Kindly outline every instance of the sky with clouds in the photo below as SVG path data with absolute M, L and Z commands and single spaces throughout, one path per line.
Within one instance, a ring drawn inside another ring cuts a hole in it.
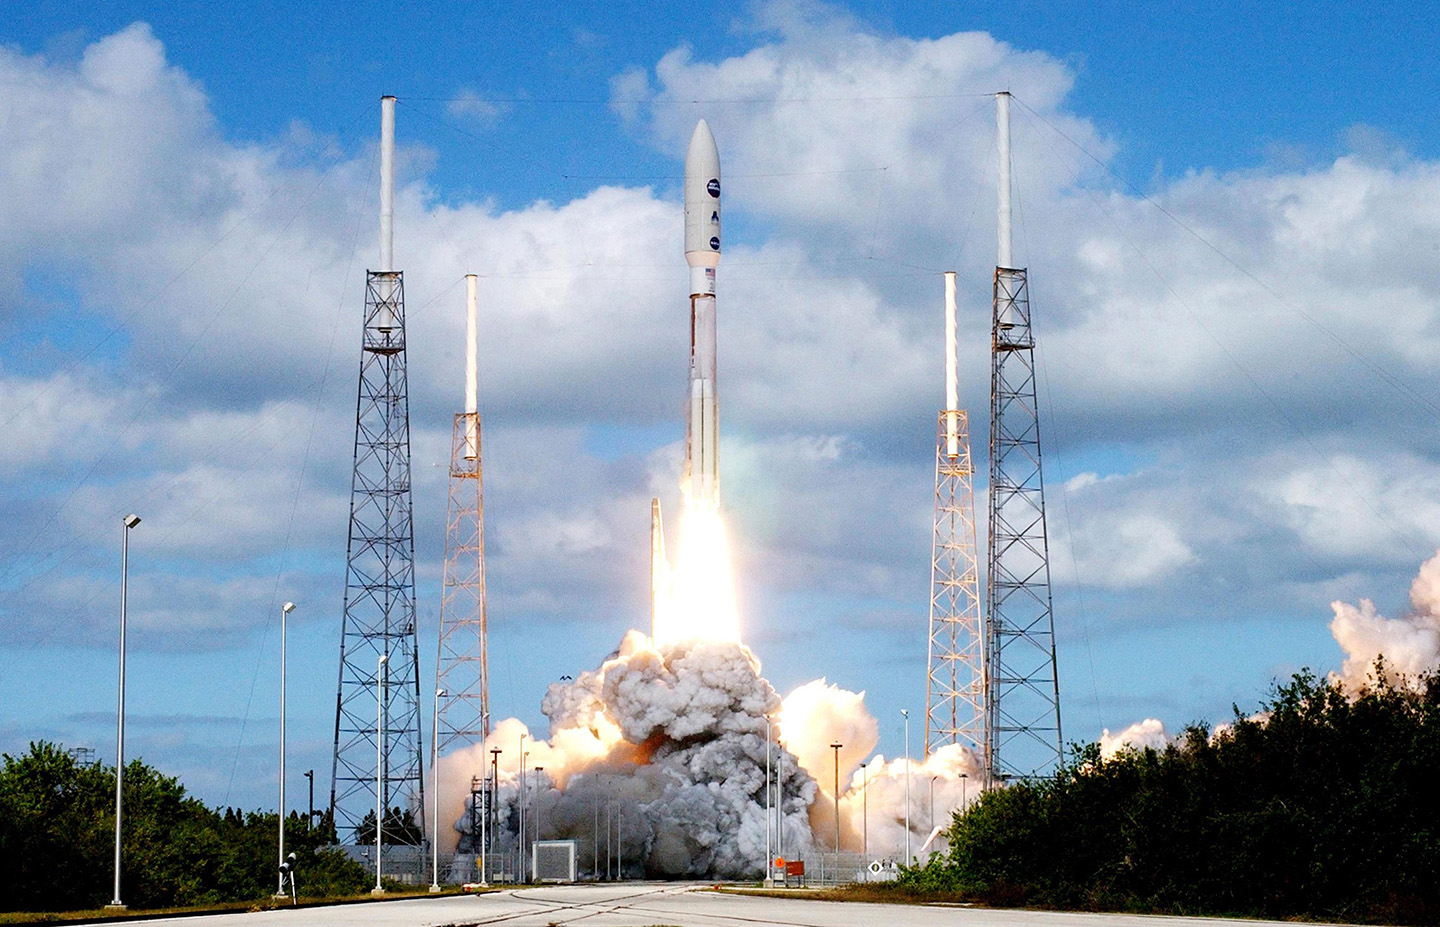
M 868 695 L 886 754 L 899 753 L 899 708 L 923 709 L 935 415 L 943 399 L 942 271 L 960 272 L 961 393 L 984 456 L 995 181 L 993 91 L 1015 94 L 1016 255 L 1031 271 L 1066 737 L 1087 740 L 1150 716 L 1174 726 L 1254 706 L 1272 679 L 1304 666 L 1333 671 L 1344 657 L 1326 629 L 1335 598 L 1402 611 L 1410 576 L 1440 546 L 1440 136 L 1425 106 L 1440 90 L 1428 53 L 1438 30 L 1395 4 L 1261 15 L 1255 3 L 1179 6 L 1163 20 L 1127 15 L 1124 4 L 762 4 L 696 13 L 636 2 L 535 14 L 518 4 L 455 5 L 387 29 L 346 5 L 221 7 L 204 15 L 143 4 L 60 5 L 0 29 L 0 525 L 0 751 L 45 738 L 112 753 L 120 514 L 141 514 L 131 545 L 130 751 L 179 775 L 207 802 L 271 804 L 280 603 L 291 599 L 291 796 L 310 766 L 327 786 L 364 275 L 376 254 L 378 96 L 398 95 L 397 259 L 406 276 L 422 655 L 437 623 L 451 416 L 461 403 L 465 272 L 478 273 L 494 706 L 543 728 L 538 702 L 548 682 L 594 665 L 647 616 L 649 498 L 676 509 L 688 343 L 679 191 L 684 147 L 697 117 L 711 122 L 725 164 L 727 248 L 720 270 L 722 466 L 746 635 L 781 692 L 820 676 Z

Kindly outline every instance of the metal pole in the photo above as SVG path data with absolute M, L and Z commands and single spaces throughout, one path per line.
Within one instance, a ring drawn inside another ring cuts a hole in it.
M 314 817 L 315 813 L 314 808 L 313 794 L 314 780 L 314 769 L 306 771 L 304 775 L 307 779 L 309 796 L 307 823 L 310 828 L 314 828 Z
M 840 852 L 840 816 L 839 805 L 840 799 L 838 769 L 838 757 L 839 751 L 843 745 L 837 742 L 830 745 L 834 753 L 834 794 L 835 828 L 834 846 L 835 852 L 835 865 L 834 869 L 835 879 L 838 885 L 839 858 Z
M 908 710 L 902 708 L 901 712 L 904 719 L 905 787 L 905 865 L 909 865 L 911 861 L 910 846 L 911 837 L 910 828 L 910 794 L 911 764 L 909 756 L 908 723 Z
M 430 893 L 437 893 L 441 890 L 438 881 L 438 839 L 440 791 L 440 781 L 438 763 L 438 701 L 445 693 L 444 688 L 437 688 L 435 696 L 432 724 L 432 767 L 434 774 L 432 829 L 432 883 L 430 887 Z
M 371 894 L 384 894 L 381 878 L 382 862 L 383 815 L 384 811 L 383 778 L 384 710 L 385 694 L 383 690 L 382 674 L 389 654 L 382 654 L 378 656 L 376 678 L 377 700 L 377 728 L 376 732 L 377 754 L 376 787 L 376 882 Z
M 764 867 L 764 881 L 767 886 L 773 882 L 772 875 L 771 835 L 772 821 L 771 790 L 771 725 L 768 714 L 765 719 L 766 725 L 766 761 L 765 784 L 766 818 L 766 855 Z
M 486 799 L 485 812 L 486 842 L 492 847 L 496 836 L 495 829 L 495 810 L 498 803 L 498 757 L 503 751 L 499 748 L 492 748 L 490 752 L 492 756 L 492 777 L 488 785 L 489 792 Z M 481 844 L 483 849 L 486 844 Z
M 542 839 L 541 832 L 541 813 L 540 794 L 542 785 L 540 775 L 543 771 L 544 767 L 536 766 L 534 770 L 536 777 L 536 795 L 534 801 L 534 816 L 535 820 L 534 835 L 532 839 L 532 845 Z
M 526 735 L 521 733 L 520 738 L 521 753 L 520 758 L 520 768 L 518 800 L 518 829 L 516 854 L 517 860 L 517 870 L 520 882 L 525 882 L 524 846 L 525 840 L 525 762 L 528 752 L 523 751 L 523 745 Z
M 599 795 L 597 790 L 594 803 L 594 822 L 592 830 L 592 873 L 596 882 L 600 881 L 598 862 L 599 803 Z
M 863 772 L 862 787 L 862 859 L 867 865 L 869 860 L 868 851 L 868 763 L 862 767 Z
M 282 608 L 280 686 L 280 729 L 279 774 L 278 853 L 278 883 L 275 897 L 284 899 L 287 895 L 285 889 L 285 855 L 284 832 L 286 811 L 285 790 L 286 764 L 286 689 L 287 615 L 296 606 L 291 602 L 285 602 Z
M 617 880 L 623 880 L 623 811 L 617 803 L 616 812 L 616 844 L 617 866 Z
M 128 574 L 128 536 L 130 529 L 140 523 L 140 518 L 132 513 L 122 518 L 122 569 L 121 584 L 118 699 L 117 720 L 116 807 L 115 821 L 113 898 L 108 908 L 122 910 L 126 908 L 121 899 L 121 875 L 123 799 L 124 741 L 125 726 L 127 598 Z
M 997 106 L 998 168 L 998 207 L 997 214 L 998 250 L 998 265 L 1003 268 L 1012 268 L 1011 242 L 1011 162 L 1010 139 L 1010 93 L 1000 91 L 996 94 Z

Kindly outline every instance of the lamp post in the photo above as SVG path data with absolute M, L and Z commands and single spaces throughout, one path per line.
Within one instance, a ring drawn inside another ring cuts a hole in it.
M 383 895 L 384 891 L 381 880 L 384 800 L 383 789 L 384 698 L 383 671 L 388 659 L 388 654 L 382 654 L 378 656 L 376 681 L 377 693 L 377 723 L 376 732 L 377 754 L 376 790 L 376 881 L 371 895 Z
M 518 875 L 521 882 L 525 881 L 524 847 L 525 841 L 525 777 L 526 773 L 525 764 L 528 752 L 523 750 L 523 744 L 527 735 L 522 733 L 520 737 L 520 761 L 518 787 L 518 828 L 516 854 Z
M 961 807 L 962 813 L 967 810 L 968 798 L 968 774 L 961 772 L 960 777 L 962 780 L 962 798 Z
M 313 795 L 314 781 L 314 769 L 305 771 L 304 775 L 307 780 L 309 795 L 308 811 L 307 822 L 308 826 L 313 828 L 315 815 Z
M 840 794 L 838 784 L 838 757 L 842 744 L 835 742 L 830 745 L 834 758 L 834 795 L 835 829 L 834 845 L 835 853 L 835 863 L 834 874 L 837 884 L 839 881 L 840 849 L 840 819 L 839 808 Z
M 286 811 L 285 792 L 286 762 L 286 666 L 287 640 L 287 616 L 295 607 L 293 602 L 285 602 L 282 608 L 281 620 L 280 703 L 279 787 L 277 890 L 274 897 L 282 899 L 287 897 L 284 884 L 286 875 L 284 833 Z
M 432 824 L 432 883 L 429 890 L 433 894 L 441 891 L 438 881 L 438 844 L 440 779 L 438 764 L 438 702 L 447 692 L 442 688 L 436 689 L 432 722 L 432 768 L 434 772 L 434 788 Z
M 765 784 L 766 818 L 766 851 L 764 884 L 768 887 L 773 884 L 773 861 L 771 843 L 772 813 L 771 794 L 771 723 L 767 714 L 765 718 L 766 730 L 766 761 Z
M 911 861 L 910 852 L 910 843 L 911 839 L 910 826 L 910 769 L 911 765 L 908 750 L 908 709 L 901 709 L 901 713 L 904 719 L 905 786 L 905 865 L 909 866 Z
M 498 756 L 504 751 L 497 747 L 490 750 L 492 758 L 492 776 L 487 786 L 481 837 L 482 863 L 481 883 L 486 886 L 488 877 L 486 850 L 488 842 L 491 836 L 490 822 L 494 806 L 494 792 L 498 792 Z
M 868 851 L 868 762 L 862 768 L 862 861 L 867 864 L 867 873 L 869 860 Z
M 112 901 L 106 907 L 111 910 L 124 910 L 125 906 L 121 899 L 121 835 L 122 831 L 125 712 L 126 685 L 125 680 L 126 655 L 128 561 L 128 532 L 140 523 L 140 518 L 132 513 L 122 518 L 122 556 L 121 585 L 117 730 L 116 802 L 114 853 L 114 889 Z
M 532 839 L 532 843 L 542 840 L 542 828 L 540 795 L 542 784 L 540 774 L 544 771 L 544 767 L 536 765 L 534 769 L 536 781 L 536 795 L 534 798 L 534 819 L 535 823 L 534 832 Z

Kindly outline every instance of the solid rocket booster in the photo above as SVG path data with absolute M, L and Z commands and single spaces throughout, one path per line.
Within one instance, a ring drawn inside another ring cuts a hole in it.
M 718 400 L 716 370 L 716 270 L 720 257 L 720 166 L 717 146 L 708 125 L 701 119 L 692 135 L 686 155 L 684 190 L 685 234 L 685 257 L 690 270 L 691 331 L 690 390 L 684 484 L 688 498 L 719 507 L 718 456 Z

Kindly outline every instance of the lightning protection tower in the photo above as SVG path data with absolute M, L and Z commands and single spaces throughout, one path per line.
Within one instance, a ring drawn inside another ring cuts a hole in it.
M 1026 269 L 1012 267 L 1010 183 L 1010 94 L 997 93 L 999 158 L 998 259 L 993 286 L 990 451 L 986 610 L 987 622 L 986 663 L 988 691 L 986 729 L 987 785 L 1002 779 L 1043 776 L 1055 770 L 1063 757 L 1053 615 L 1049 572 L 1034 354 Z
M 955 273 L 947 271 L 945 278 L 946 408 L 939 415 L 937 435 L 934 532 L 933 536 L 925 745 L 925 755 L 947 744 L 958 743 L 983 756 L 985 749 L 985 677 L 972 480 L 973 472 L 966 412 L 958 408 L 958 382 L 956 364 Z
M 357 407 L 346 580 L 334 744 L 330 812 L 341 842 L 373 840 L 377 802 L 383 809 L 384 843 L 418 844 L 423 838 L 423 762 L 415 601 L 410 452 L 403 277 L 393 266 L 393 163 L 394 97 L 382 98 L 380 270 L 368 272 Z
M 438 749 L 482 743 L 489 733 L 487 616 L 484 551 L 483 486 L 477 364 L 477 277 L 472 274 L 466 276 L 467 298 L 466 386 L 465 411 L 454 416 L 437 676 L 437 686 L 442 692 L 438 718 Z

